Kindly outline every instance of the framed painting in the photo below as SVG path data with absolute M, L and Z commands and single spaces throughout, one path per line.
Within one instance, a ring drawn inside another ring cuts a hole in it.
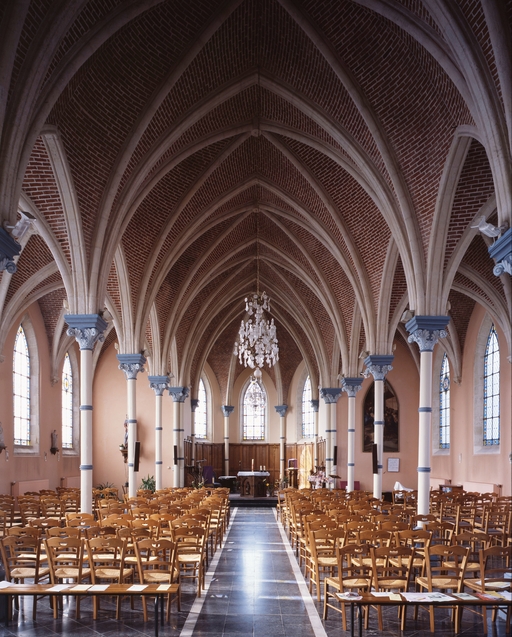
M 384 439 L 383 452 L 399 452 L 399 407 L 397 398 L 393 389 L 387 380 L 384 380 Z M 374 410 L 375 406 L 374 395 L 374 382 L 366 393 L 363 405 L 363 452 L 371 452 L 374 439 Z

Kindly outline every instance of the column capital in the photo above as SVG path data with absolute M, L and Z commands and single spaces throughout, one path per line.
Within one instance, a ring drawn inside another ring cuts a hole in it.
M 144 366 L 146 359 L 142 354 L 139 353 L 135 354 L 118 354 L 117 358 L 119 362 L 119 369 L 124 372 L 127 380 L 131 380 L 136 379 L 138 372 L 145 372 Z
M 104 332 L 107 326 L 106 321 L 98 314 L 78 314 L 76 315 L 65 315 L 64 319 L 68 325 L 67 335 L 74 336 L 79 345 L 80 350 L 92 350 L 97 341 L 104 342 Z
M 10 274 L 14 274 L 17 269 L 16 265 L 12 257 L 19 255 L 21 251 L 21 246 L 4 228 L 0 227 L 0 271 L 6 270 Z
M 287 408 L 288 410 L 288 405 L 284 404 L 282 405 L 275 406 L 275 409 L 281 418 L 284 418 L 286 414 Z
M 226 405 L 224 405 L 221 407 L 224 417 L 229 417 L 233 411 L 234 410 L 234 406 Z
M 349 397 L 355 397 L 356 393 L 361 389 L 362 385 L 363 379 L 359 377 L 349 378 L 351 377 L 344 377 L 342 380 L 342 391 L 345 391 Z
M 191 404 L 191 411 L 194 413 L 199 405 L 199 399 L 196 398 L 192 398 L 190 402 Z
M 375 380 L 384 380 L 387 373 L 393 369 L 391 364 L 394 359 L 394 355 L 370 355 L 363 361 L 368 370 L 373 376 Z
M 341 394 L 341 388 L 337 387 L 333 388 L 320 388 L 320 395 L 324 400 L 326 404 L 336 404 Z
M 182 386 L 180 387 L 169 387 L 168 389 L 169 395 L 173 398 L 173 402 L 184 403 L 186 398 L 189 396 L 189 388 Z
M 162 376 L 148 376 L 148 380 L 149 382 L 150 388 L 154 390 L 156 396 L 162 396 L 164 391 L 168 388 L 169 384 L 169 377 L 164 375 Z
M 416 342 L 420 348 L 420 352 L 427 351 L 432 352 L 439 338 L 445 338 L 447 334 L 446 328 L 450 320 L 450 316 L 415 316 L 404 325 L 410 334 L 408 338 L 408 343 Z
M 493 272 L 495 276 L 499 276 L 505 272 L 512 276 L 512 228 L 510 228 L 501 236 L 488 248 L 488 252 L 491 258 L 493 258 L 496 262 Z
M 319 400 L 317 399 L 313 399 L 310 401 L 311 407 L 316 414 L 319 410 Z

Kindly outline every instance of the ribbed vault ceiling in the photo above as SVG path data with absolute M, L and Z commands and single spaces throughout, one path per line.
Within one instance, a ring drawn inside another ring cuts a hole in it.
M 341 373 L 357 375 L 360 348 L 379 354 L 390 353 L 401 313 L 407 304 L 421 314 L 445 314 L 448 301 L 453 308 L 451 355 L 460 362 L 469 313 L 477 299 L 505 325 L 510 321 L 510 280 L 494 278 L 485 240 L 469 227 L 481 213 L 498 225 L 510 217 L 510 149 L 507 140 L 510 60 L 507 56 L 506 15 L 501 3 L 486 1 L 286 0 L 136 0 L 30 1 L 2 3 L 1 131 L 0 215 L 12 225 L 20 207 L 37 217 L 31 236 L 25 240 L 16 275 L 0 274 L 1 339 L 10 323 L 32 301 L 40 303 L 55 367 L 69 343 L 63 320 L 63 300 L 71 313 L 95 313 L 107 306 L 114 319 L 103 348 L 117 340 L 125 354 L 149 349 L 153 374 L 173 371 L 177 384 L 194 384 L 207 361 L 227 398 L 230 380 L 241 370 L 231 355 L 246 296 L 258 286 L 270 294 L 281 350 L 278 386 L 286 402 L 292 376 L 303 359 L 316 382 L 330 387 Z

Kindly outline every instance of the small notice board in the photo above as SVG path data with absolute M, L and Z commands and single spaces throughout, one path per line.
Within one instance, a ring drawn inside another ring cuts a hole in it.
M 387 471 L 390 472 L 399 472 L 400 460 L 399 458 L 393 458 L 389 457 L 387 463 Z

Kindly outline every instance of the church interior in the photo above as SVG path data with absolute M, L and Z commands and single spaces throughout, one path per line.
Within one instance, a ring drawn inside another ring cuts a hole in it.
M 273 486 L 286 484 L 292 466 L 303 488 L 322 470 L 332 487 L 390 492 L 396 482 L 424 492 L 451 484 L 472 491 L 511 495 L 511 141 L 512 122 L 510 6 L 497 0 L 436 1 L 334 0 L 140 0 L 81 0 L 74 2 L 26 0 L 0 3 L 0 492 L 16 495 L 37 489 L 105 484 L 136 491 L 145 476 L 155 477 L 158 488 L 191 484 L 190 467 L 199 460 L 212 468 L 214 480 L 265 466 Z M 274 350 L 249 367 L 239 329 L 251 319 L 245 302 L 255 295 L 270 302 L 262 326 L 274 330 Z M 250 386 L 262 394 L 258 424 L 248 424 L 245 403 Z

